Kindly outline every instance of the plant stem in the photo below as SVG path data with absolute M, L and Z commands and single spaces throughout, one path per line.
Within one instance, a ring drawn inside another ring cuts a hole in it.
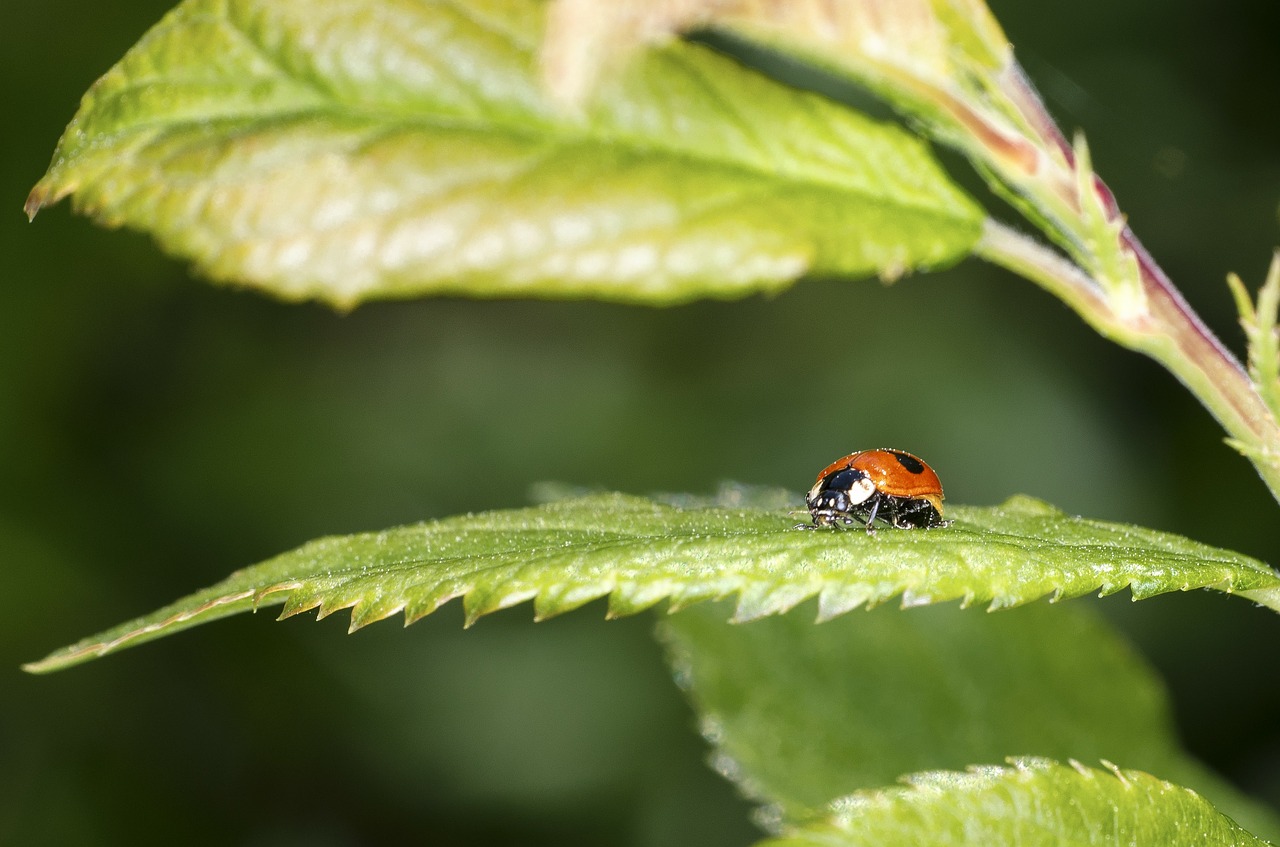
M 989 218 L 974 253 L 985 259 L 1029 279 L 1068 304 L 1097 331 L 1120 344 L 1146 354 L 1162 364 L 1190 390 L 1230 435 L 1235 446 L 1250 459 L 1275 498 L 1280 502 L 1280 428 L 1241 365 L 1201 321 L 1130 232 L 1125 231 L 1125 240 L 1138 259 L 1149 304 L 1148 314 L 1135 318 L 1122 318 L 1113 311 L 1101 288 L 1075 265 L 1045 245 Z
M 1135 332 L 1113 315 L 1099 286 L 1077 266 L 1045 244 L 989 217 L 985 222 L 982 236 L 974 249 L 975 254 L 1034 282 L 1069 305 L 1096 330 L 1106 337 L 1133 347 Z

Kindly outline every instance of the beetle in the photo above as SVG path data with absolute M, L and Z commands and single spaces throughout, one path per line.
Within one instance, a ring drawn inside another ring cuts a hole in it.
M 943 489 L 937 474 L 920 458 L 904 451 L 886 448 L 854 452 L 836 461 L 821 471 L 806 498 L 813 525 L 801 524 L 797 528 L 814 529 L 820 527 L 849 525 L 863 521 L 868 534 L 874 532 L 873 524 L 877 518 L 898 529 L 933 528 L 949 525 L 942 518 Z

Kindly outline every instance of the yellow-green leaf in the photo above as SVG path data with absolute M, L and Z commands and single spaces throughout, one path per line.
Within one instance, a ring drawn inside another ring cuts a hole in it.
M 987 847 L 1111 847 L 1115 845 L 1159 845 L 1163 847 L 1264 847 L 1268 843 L 1250 834 L 1196 793 L 1142 772 L 1109 765 L 1105 771 L 1073 762 L 1070 766 L 1039 758 L 1014 759 L 1008 767 L 975 767 L 966 772 L 928 772 L 907 777 L 907 787 L 863 792 L 838 801 L 829 821 L 801 827 L 779 838 L 763 842 L 760 847 L 910 847 L 920 845 L 981 845 Z
M 544 6 L 530 0 L 295 0 L 185 0 L 90 89 L 27 205 L 30 213 L 71 194 L 76 208 L 106 225 L 139 228 L 213 278 L 254 286 L 288 299 L 317 298 L 345 307 L 367 299 L 442 293 L 576 297 L 666 303 L 779 289 L 803 274 L 888 277 L 961 259 L 979 235 L 982 212 L 942 172 L 923 143 L 893 125 L 877 123 L 830 101 L 783 86 L 696 44 L 676 42 L 642 55 L 603 81 L 589 107 L 564 111 L 540 87 L 537 56 Z

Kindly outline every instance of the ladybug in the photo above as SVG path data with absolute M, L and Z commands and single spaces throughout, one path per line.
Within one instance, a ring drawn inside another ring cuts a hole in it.
M 903 451 L 888 448 L 855 452 L 842 458 L 822 470 L 805 499 L 814 525 L 800 524 L 797 528 L 812 529 L 819 527 L 847 525 L 864 521 L 868 533 L 874 532 L 873 523 L 878 518 L 899 529 L 932 528 L 949 525 L 942 518 L 943 489 L 936 473 L 922 459 Z

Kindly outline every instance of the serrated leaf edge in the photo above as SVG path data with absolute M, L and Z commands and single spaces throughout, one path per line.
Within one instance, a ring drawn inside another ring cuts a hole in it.
M 553 585 L 530 586 L 508 575 L 487 586 L 478 574 L 420 580 L 416 597 L 385 593 L 381 587 L 352 592 L 349 585 L 316 585 L 317 578 L 282 580 L 261 588 L 238 589 L 107 639 L 76 644 L 23 667 L 30 672 L 43 672 L 107 654 L 133 642 L 195 620 L 211 620 L 241 611 L 237 606 L 247 601 L 254 611 L 266 604 L 283 603 L 280 620 L 316 609 L 318 621 L 346 608 L 351 610 L 348 633 L 403 612 L 406 627 L 455 599 L 461 599 L 467 628 L 484 616 L 532 600 L 535 620 L 546 620 L 606 597 L 608 619 L 637 614 L 666 600 L 669 614 L 698 603 L 734 598 L 733 623 L 743 623 L 784 612 L 817 597 L 816 621 L 823 622 L 862 607 L 871 608 L 898 597 L 903 608 L 954 601 L 967 608 L 985 600 L 988 612 L 1019 606 L 1048 597 L 1051 603 L 1096 592 L 1102 597 L 1129 588 L 1135 601 L 1171 591 L 1204 588 L 1238 594 L 1280 612 L 1280 584 L 1237 591 L 1232 576 L 1214 583 L 1184 581 L 1181 585 L 1133 576 L 1106 578 L 1107 561 L 1125 557 L 1129 550 L 1124 545 L 1067 545 L 1076 548 L 1095 548 L 1097 579 L 1066 586 L 1046 563 L 1042 570 L 1052 579 L 1037 585 L 993 585 L 990 597 L 969 587 L 927 590 L 927 574 L 919 569 L 879 582 L 859 582 L 845 574 L 809 570 L 787 579 L 758 575 L 690 571 L 687 579 L 659 578 L 652 583 L 617 573 L 562 580 Z M 670 536 L 637 534 L 607 540 L 607 546 L 619 546 L 620 561 L 628 557 L 626 546 L 642 548 Z M 704 530 L 687 537 L 692 550 L 698 542 L 720 540 L 723 535 L 773 535 L 773 531 L 713 533 Z M 951 529 L 931 532 L 958 532 L 957 540 L 968 540 L 980 534 L 965 530 L 963 518 Z M 898 543 L 915 545 L 925 538 L 884 531 Z M 1240 563 L 1207 555 L 1198 561 L 1225 567 L 1241 567 Z M 826 546 L 825 541 L 810 536 L 808 544 L 816 554 Z M 526 564 L 554 555 L 551 551 L 526 555 Z M 793 520 L 781 515 L 779 532 L 790 532 Z M 1114 532 L 1118 525 L 1084 521 Z M 310 543 L 323 546 L 343 539 L 339 537 Z M 1021 545 L 1020 553 L 1034 561 L 1036 556 Z M 944 545 L 934 551 L 939 558 L 949 555 Z M 474 524 L 465 530 L 480 531 L 487 528 Z M 981 529 L 981 536 L 1001 534 Z M 504 532 L 496 525 L 486 531 Z M 1184 554 L 1166 553 L 1175 560 Z

